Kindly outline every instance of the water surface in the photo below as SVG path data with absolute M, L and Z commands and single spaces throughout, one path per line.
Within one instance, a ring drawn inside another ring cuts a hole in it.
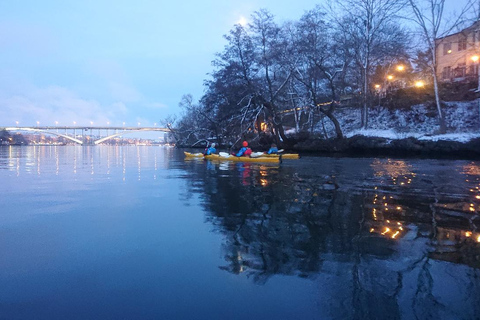
M 304 157 L 279 164 L 234 163 L 184 159 L 182 150 L 164 147 L 128 146 L 39 146 L 17 147 L 0 147 L 0 319 L 395 319 L 477 319 L 480 312 L 480 218 L 480 163 L 472 161 L 352 158 Z

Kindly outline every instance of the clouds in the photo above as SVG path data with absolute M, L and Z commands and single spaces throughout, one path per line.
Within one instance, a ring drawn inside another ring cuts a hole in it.
M 74 121 L 79 125 L 83 124 L 88 125 L 92 121 L 97 124 L 102 124 L 106 125 L 108 121 L 113 124 L 115 122 L 121 123 L 122 119 L 124 120 L 128 113 L 125 105 L 119 102 L 106 105 L 102 104 L 95 100 L 88 100 L 78 97 L 76 93 L 64 87 L 56 86 L 50 86 L 42 88 L 32 88 L 24 93 L 11 96 L 3 94 L 0 95 L 0 118 L 4 125 L 12 125 L 18 120 L 20 125 L 31 126 L 36 125 L 37 121 L 42 125 L 55 125 L 55 121 L 60 125 L 73 125 Z

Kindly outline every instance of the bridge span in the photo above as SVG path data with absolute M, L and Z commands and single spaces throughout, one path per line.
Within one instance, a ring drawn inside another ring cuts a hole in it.
M 0 131 L 4 130 L 9 131 L 41 133 L 55 135 L 69 140 L 82 145 L 96 145 L 113 138 L 127 134 L 132 132 L 153 131 L 170 132 L 170 129 L 157 127 L 121 127 L 89 126 L 37 126 L 33 127 L 21 126 L 13 126 L 9 127 L 0 127 Z M 102 135 L 103 132 L 106 135 Z

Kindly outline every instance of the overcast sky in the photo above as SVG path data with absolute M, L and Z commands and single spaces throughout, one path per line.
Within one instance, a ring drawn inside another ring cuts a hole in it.
M 197 101 L 203 93 L 203 81 L 212 70 L 211 63 L 216 52 L 220 52 L 225 44 L 223 37 L 242 17 L 249 18 L 254 11 L 264 7 L 275 15 L 278 23 L 288 20 L 298 20 L 305 11 L 313 8 L 320 1 L 304 0 L 287 1 L 259 0 L 254 1 L 204 0 L 169 1 L 161 0 L 139 0 L 135 1 L 109 0 L 1 0 L 0 5 L 0 126 L 14 125 L 16 121 L 25 126 L 35 125 L 38 120 L 41 125 L 54 125 L 56 120 L 61 125 L 85 124 L 104 125 L 108 122 L 112 125 L 133 125 L 152 126 L 170 114 L 179 114 L 178 104 L 183 94 L 191 93 Z

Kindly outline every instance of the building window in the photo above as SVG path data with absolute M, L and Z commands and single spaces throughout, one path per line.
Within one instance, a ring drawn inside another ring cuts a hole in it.
M 458 44 L 458 51 L 461 51 L 466 50 L 467 46 L 467 39 L 465 38 L 460 38 Z
M 455 71 L 454 77 L 457 78 L 461 78 L 465 77 L 466 73 L 466 64 L 464 63 L 459 63 L 457 67 L 454 71 Z
M 468 75 L 473 76 L 471 75 L 476 75 L 476 65 L 471 64 L 470 66 L 469 64 Z
M 452 52 L 451 49 L 451 43 L 444 43 L 443 50 L 443 55 L 446 55 L 451 53 Z
M 442 73 L 442 79 L 445 80 L 450 79 L 451 77 L 451 67 L 449 66 L 445 67 L 444 66 Z

